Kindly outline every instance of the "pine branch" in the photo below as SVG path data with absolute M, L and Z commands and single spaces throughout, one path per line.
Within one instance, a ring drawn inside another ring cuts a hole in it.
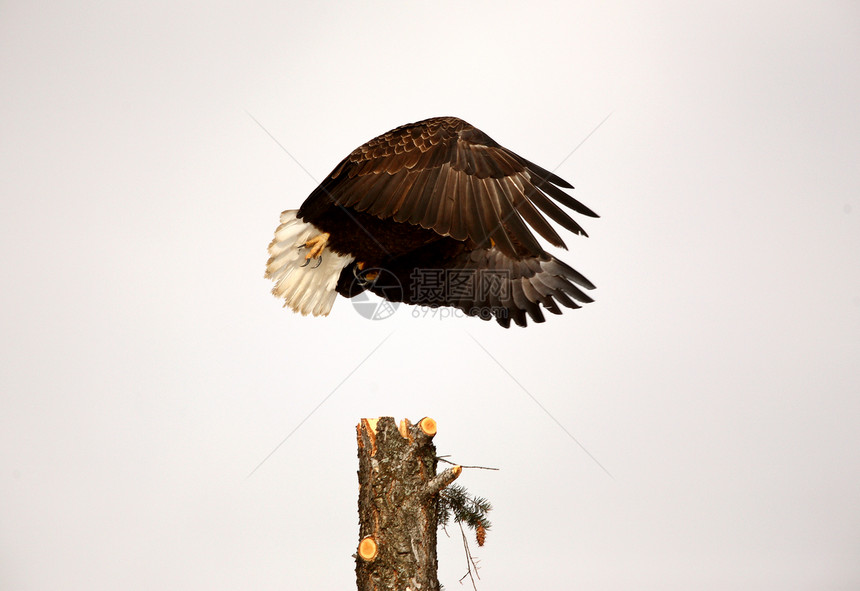
M 452 484 L 440 493 L 438 522 L 442 527 L 446 526 L 452 519 L 459 524 L 464 524 L 475 531 L 479 545 L 482 546 L 487 532 L 492 526 L 486 514 L 493 509 L 491 503 L 483 497 L 471 496 L 464 486 Z

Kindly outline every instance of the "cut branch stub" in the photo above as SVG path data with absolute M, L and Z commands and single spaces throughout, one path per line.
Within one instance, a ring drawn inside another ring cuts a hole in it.
M 426 417 L 419 421 L 419 426 L 423 433 L 429 437 L 433 437 L 437 432 L 437 424 L 435 420 L 429 417 Z
M 399 422 L 398 430 L 402 437 L 406 438 L 411 440 L 411 436 L 409 432 L 409 429 L 412 425 L 408 419 L 404 418 Z
M 431 438 L 436 434 L 436 421 L 426 417 L 417 424 L 404 420 L 398 425 L 391 416 L 377 419 L 362 419 L 357 428 L 358 435 L 360 544 L 356 560 L 358 591 L 405 589 L 438 590 L 436 543 L 439 492 L 459 475 L 461 468 L 456 465 L 436 475 L 436 451 Z
M 372 561 L 377 555 L 378 551 L 378 547 L 372 536 L 369 536 L 362 539 L 359 545 L 358 552 L 359 557 L 366 561 Z
M 462 471 L 462 466 L 456 465 L 443 471 L 428 482 L 423 492 L 424 495 L 433 496 L 437 495 L 440 491 L 446 487 L 457 478 L 458 478 Z

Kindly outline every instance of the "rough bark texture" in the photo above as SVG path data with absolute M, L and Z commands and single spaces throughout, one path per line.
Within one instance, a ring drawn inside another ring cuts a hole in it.
M 360 551 L 356 555 L 356 575 L 358 591 L 438 591 L 436 542 L 437 532 L 437 509 L 439 492 L 459 475 L 460 467 L 456 466 L 436 475 L 436 451 L 431 438 L 419 425 L 413 425 L 404 418 L 399 427 L 391 416 L 377 419 L 362 419 L 358 426 L 359 490 Z M 373 549 L 376 553 L 371 557 L 367 549 Z

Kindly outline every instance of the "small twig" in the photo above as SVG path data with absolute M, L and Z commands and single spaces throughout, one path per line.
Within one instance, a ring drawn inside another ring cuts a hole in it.
M 466 535 L 461 522 L 458 522 L 463 540 L 465 552 L 467 559 L 467 572 L 459 580 L 460 584 L 468 576 L 472 583 L 474 591 L 478 591 L 475 580 L 476 575 L 480 581 L 480 576 L 478 572 L 479 568 L 476 561 L 471 554 Z
M 444 462 L 451 465 L 457 465 L 464 469 L 468 468 L 469 469 L 478 469 L 498 471 L 501 470 L 498 468 L 488 467 L 457 464 L 446 459 L 445 458 L 450 456 L 437 456 L 437 460 Z

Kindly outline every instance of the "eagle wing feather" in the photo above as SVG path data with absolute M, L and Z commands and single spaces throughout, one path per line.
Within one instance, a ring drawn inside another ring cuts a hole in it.
M 349 207 L 386 219 L 418 225 L 459 240 L 469 240 L 488 249 L 494 242 L 502 253 L 515 259 L 539 255 L 542 250 L 531 228 L 555 246 L 566 248 L 561 238 L 544 217 L 541 212 L 574 233 L 585 234 L 581 226 L 552 201 L 554 200 L 581 214 L 597 218 L 595 213 L 559 188 L 573 188 L 566 181 L 501 146 L 481 131 L 464 121 L 453 117 L 439 117 L 399 127 L 375 138 L 356 149 L 338 165 L 308 199 L 327 199 L 337 205 Z
M 594 300 L 583 291 L 593 289 L 594 285 L 578 272 L 563 262 L 545 253 L 535 257 L 527 257 L 517 260 L 505 255 L 499 247 L 465 251 L 444 264 L 444 268 L 466 274 L 473 273 L 474 289 L 468 290 L 441 302 L 431 293 L 424 290 L 403 289 L 402 295 L 406 303 L 433 307 L 441 305 L 453 306 L 472 316 L 479 316 L 487 321 L 493 316 L 498 323 L 507 328 L 512 323 L 521 326 L 526 326 L 528 318 L 537 323 L 545 322 L 544 308 L 552 314 L 562 314 L 562 307 L 577 308 Z M 402 286 L 410 286 L 411 269 L 408 265 L 402 268 L 393 267 L 389 270 L 399 277 Z M 479 289 L 485 280 L 494 279 L 506 285 L 497 284 L 497 289 Z M 390 297 L 391 293 L 372 285 L 369 289 L 385 297 Z

